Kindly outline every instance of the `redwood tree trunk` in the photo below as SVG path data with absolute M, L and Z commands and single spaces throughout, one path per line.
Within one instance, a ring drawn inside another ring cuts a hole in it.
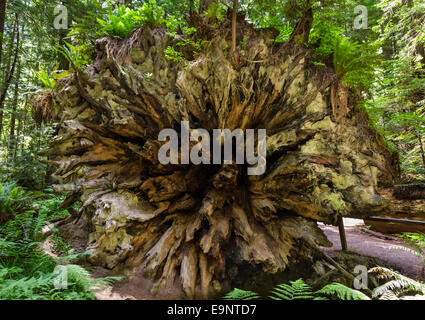
M 215 35 L 210 44 L 197 57 L 186 53 L 187 65 L 166 60 L 164 49 L 180 40 L 171 38 L 160 28 L 141 28 L 126 40 L 101 39 L 98 44 L 99 54 L 94 66 L 65 80 L 59 92 L 42 95 L 33 104 L 36 118 L 41 122 L 45 117 L 58 121 L 58 133 L 52 144 L 49 163 L 56 165 L 57 190 L 84 202 L 80 211 L 88 222 L 88 246 L 92 251 L 90 261 L 108 268 L 131 270 L 131 277 L 145 278 L 143 288 L 150 288 L 151 293 L 168 297 L 173 289 L 183 294 L 177 297 L 212 297 L 248 266 L 273 274 L 311 256 L 312 246 L 330 244 L 317 226 L 316 221 L 335 224 L 340 216 L 361 217 L 383 211 L 388 203 L 376 192 L 379 186 L 392 184 L 394 174 L 391 153 L 385 148 L 383 138 L 368 126 L 368 119 L 364 112 L 354 107 L 355 103 L 347 88 L 333 83 L 338 80 L 330 68 L 313 65 L 311 52 L 295 41 L 278 45 L 272 43 L 272 31 L 256 31 L 243 21 L 238 21 L 238 32 L 246 37 L 247 45 L 239 50 L 237 62 L 230 58 L 231 33 L 219 27 L 198 25 L 198 35 Z M 267 129 L 267 169 L 263 175 L 251 176 L 246 174 L 247 165 L 230 164 L 224 165 L 161 165 L 158 160 L 158 150 L 164 142 L 158 142 L 158 133 L 165 128 L 173 128 L 180 133 L 180 122 L 189 121 L 191 129 Z M 342 115 L 331 103 L 345 104 Z
M 2 60 L 3 42 L 3 37 L 5 24 L 6 16 L 6 9 L 7 1 L 5 0 L 0 0 L 0 65 L 1 67 Z
M 9 87 L 11 83 L 14 74 L 19 53 L 20 34 L 19 33 L 19 20 L 17 12 L 15 15 L 15 22 L 13 30 L 11 36 L 10 48 L 11 48 L 10 52 L 11 54 L 13 49 L 15 37 L 16 34 L 16 44 L 14 57 L 13 62 L 9 56 L 9 63 L 7 63 L 6 71 L 4 74 L 4 82 L 2 87 L 1 85 L 0 100 L 0 136 L 3 129 L 4 103 L 6 99 Z

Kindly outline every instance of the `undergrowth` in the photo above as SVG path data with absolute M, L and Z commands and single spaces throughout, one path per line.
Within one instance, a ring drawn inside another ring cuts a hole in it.
M 332 283 L 325 286 L 322 289 L 315 291 L 301 279 L 294 281 L 290 281 L 289 284 L 281 284 L 274 287 L 268 296 L 263 298 L 274 300 L 327 300 L 331 299 L 336 300 L 370 300 L 370 298 L 361 292 L 350 288 L 340 283 Z M 223 299 L 228 300 L 251 300 L 260 299 L 261 297 L 258 293 L 251 291 L 247 291 L 236 288 L 224 296 Z
M 27 192 L 11 183 L 0 183 L 1 196 L 0 201 L 0 208 L 13 217 L 6 222 L 0 223 L 0 300 L 80 300 L 95 299 L 94 292 L 120 278 L 110 277 L 93 279 L 88 271 L 74 262 L 89 252 L 79 253 L 74 252 L 63 239 L 56 235 L 51 238 L 54 243 L 54 249 L 59 257 L 50 256 L 41 250 L 42 228 L 50 223 L 48 219 L 64 217 L 69 213 L 65 210 L 59 210 L 63 197 L 44 192 Z

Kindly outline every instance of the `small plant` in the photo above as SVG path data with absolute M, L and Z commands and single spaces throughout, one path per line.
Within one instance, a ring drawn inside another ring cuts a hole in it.
M 196 28 L 190 27 L 183 27 L 182 30 L 185 36 L 184 38 L 183 38 L 175 44 L 175 47 L 179 47 L 185 49 L 186 53 L 191 51 L 193 56 L 197 55 L 201 52 L 202 48 L 209 46 L 211 42 L 207 40 L 203 39 L 197 39 L 195 40 L 191 38 L 196 32 Z M 178 62 L 182 62 L 185 60 L 184 53 L 175 49 L 169 45 L 164 52 L 167 59 L 171 61 Z M 189 63 L 185 62 L 185 67 L 187 67 Z
M 420 272 L 417 277 L 417 280 L 423 281 L 424 277 L 425 265 L 425 235 L 418 233 L 404 233 L 400 234 L 395 235 L 410 245 L 410 247 L 400 246 L 393 246 L 393 248 L 406 251 L 411 253 L 422 259 L 423 266 Z
M 270 299 L 275 300 L 297 300 L 301 299 L 305 300 L 314 299 L 313 293 L 310 286 L 305 283 L 302 279 L 299 279 L 295 281 L 290 281 L 290 284 L 281 284 L 275 287 L 272 291 L 272 295 L 270 295 Z
M 70 71 L 64 72 L 62 77 L 68 75 L 74 71 L 79 71 L 86 67 L 90 63 L 90 59 L 88 55 L 85 50 L 85 46 L 74 46 L 68 42 L 64 41 L 65 45 L 64 45 L 55 49 L 59 52 L 68 60 L 72 67 Z
M 71 249 L 67 242 L 63 240 L 64 239 L 60 237 L 55 235 L 49 238 L 52 240 L 54 245 L 53 248 L 57 253 L 61 254 L 65 254 L 69 253 Z
M 16 214 L 28 208 L 29 203 L 29 199 L 28 195 L 22 188 L 17 186 L 13 181 L 8 183 L 0 184 L 0 222 L 7 220 L 12 217 Z
M 327 296 L 336 297 L 340 300 L 371 300 L 368 296 L 361 292 L 357 290 L 352 289 L 343 285 L 339 283 L 332 283 L 330 284 L 325 286 L 321 289 L 316 292 L 316 294 L 322 294 Z
M 36 300 L 71 300 L 94 299 L 94 292 L 121 278 L 117 277 L 109 277 L 97 279 L 93 279 L 88 271 L 82 267 L 71 263 L 87 253 L 75 253 L 61 237 L 52 236 L 56 252 L 61 255 L 56 258 L 49 255 L 42 251 L 39 240 L 42 227 L 48 224 L 48 220 L 53 217 L 64 216 L 65 212 L 57 210 L 64 198 L 41 193 L 28 194 L 14 184 L 9 184 L 0 184 L 0 188 L 2 197 L 0 203 L 7 204 L 4 207 L 15 212 L 13 219 L 0 224 L 0 300 L 25 299 Z M 27 210 L 29 205 L 37 210 Z M 17 204 L 22 206 L 17 208 Z
M 142 19 L 136 11 L 129 9 L 122 5 L 113 12 L 106 15 L 106 20 L 98 18 L 97 21 L 101 27 L 100 31 L 110 36 L 114 37 L 114 36 L 118 37 L 123 38 L 132 33 L 136 28 L 142 24 Z
M 57 70 L 59 64 L 56 64 L 51 73 L 42 68 L 41 69 L 37 71 L 33 71 L 36 78 L 42 82 L 43 88 L 49 90 L 53 90 L 56 85 L 57 81 L 67 76 L 72 72 L 70 71 L 63 71 Z
M 164 17 L 164 9 L 157 4 L 155 0 L 150 0 L 144 3 L 140 8 L 136 10 L 128 8 L 122 5 L 114 9 L 109 9 L 109 11 L 104 18 L 97 18 L 97 21 L 100 26 L 100 33 L 110 36 L 124 38 L 134 32 L 139 27 L 143 25 L 162 25 L 166 24 Z M 111 4 L 109 7 L 112 8 Z
M 359 45 L 357 42 L 351 43 L 348 38 L 340 37 L 334 41 L 333 56 L 333 64 L 336 75 L 341 78 L 343 83 L 349 87 L 354 88 L 368 88 L 375 78 L 375 71 L 379 63 L 379 57 L 373 47 L 367 47 L 364 45 Z
M 167 59 L 174 62 L 181 62 L 184 60 L 183 55 L 183 53 L 175 50 L 173 47 L 169 46 L 165 49 L 165 51 L 164 52 Z
M 411 297 L 410 294 L 414 293 L 420 295 L 425 295 L 425 285 L 421 283 L 400 274 L 394 271 L 387 268 L 381 267 L 376 267 L 369 270 L 369 272 L 377 275 L 381 279 L 386 280 L 390 280 L 384 283 L 373 290 L 373 298 L 386 299 L 397 299 L 401 297 L 407 299 Z
M 253 300 L 260 299 L 260 296 L 256 293 L 251 291 L 247 291 L 236 288 L 230 292 L 223 297 L 223 299 L 228 300 Z
M 325 286 L 321 289 L 317 291 L 313 291 L 312 288 L 301 279 L 289 282 L 289 284 L 281 284 L 273 288 L 268 298 L 274 300 L 328 300 L 328 297 L 341 300 L 371 300 L 368 296 L 359 291 L 350 288 L 338 283 L 333 283 Z M 252 300 L 261 298 L 259 294 L 251 291 L 246 291 L 237 288 L 224 296 L 224 299 L 229 300 Z

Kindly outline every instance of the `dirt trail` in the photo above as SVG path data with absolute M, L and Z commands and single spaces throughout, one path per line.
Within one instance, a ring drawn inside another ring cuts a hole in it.
M 411 253 L 405 251 L 392 248 L 394 246 L 407 246 L 404 242 L 397 240 L 387 235 L 374 232 L 367 232 L 363 220 L 353 219 L 344 219 L 348 250 L 356 252 L 360 254 L 376 257 L 386 263 L 399 269 L 405 275 L 415 279 L 424 264 L 421 259 Z M 328 238 L 334 245 L 330 248 L 324 248 L 327 253 L 334 253 L 341 250 L 341 246 L 338 227 L 320 224 L 320 226 Z

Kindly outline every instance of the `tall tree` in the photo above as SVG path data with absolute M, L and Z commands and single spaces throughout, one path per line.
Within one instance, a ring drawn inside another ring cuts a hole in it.
M 0 94 L 0 135 L 1 135 L 3 128 L 4 107 L 4 103 L 8 92 L 9 87 L 13 78 L 19 54 L 19 45 L 20 41 L 19 24 L 19 17 L 17 12 L 15 15 L 15 20 L 13 30 L 11 33 L 11 48 L 13 48 L 15 36 L 16 35 L 15 53 L 11 65 L 9 64 L 5 73 L 4 74 L 5 79 L 4 80 L 4 85 Z
M 3 39 L 6 16 L 6 12 L 7 0 L 0 0 L 0 66 L 1 68 L 2 58 Z
M 19 94 L 19 89 L 21 73 L 22 65 L 20 61 L 18 61 L 17 73 L 16 74 L 15 80 L 13 97 L 11 115 L 10 125 L 9 144 L 9 155 L 14 155 L 16 150 L 16 142 L 15 129 L 17 113 Z

